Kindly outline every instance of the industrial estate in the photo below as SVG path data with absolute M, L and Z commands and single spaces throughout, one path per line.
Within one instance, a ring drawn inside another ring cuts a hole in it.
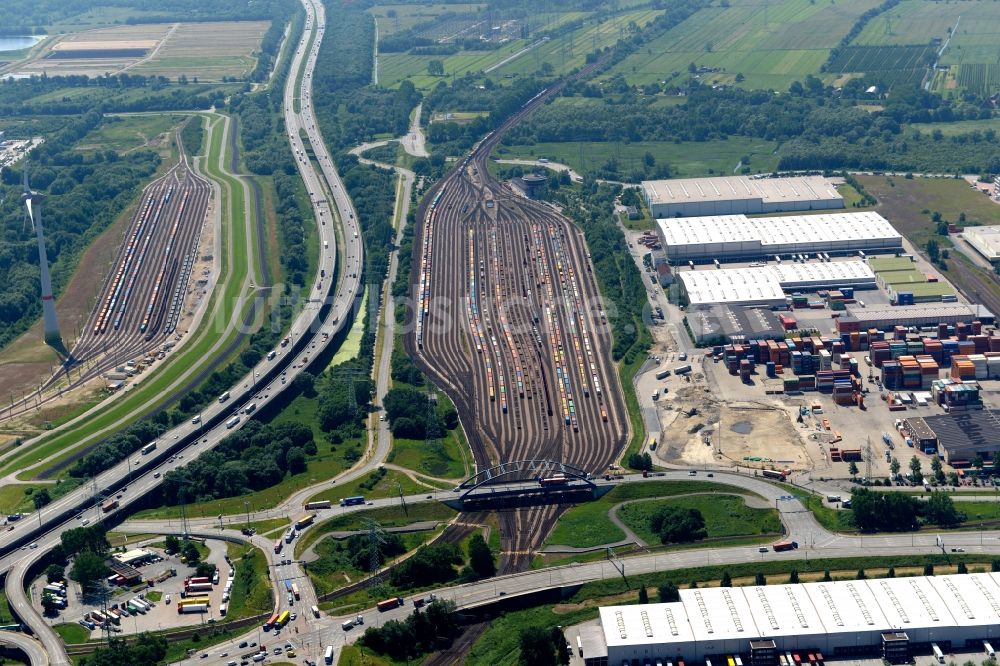
M 989 0 L 777 1 L 463 3 L 187 0 L 41 3 L 12 0 L 0 8 L 0 284 L 0 662 L 32 664 L 273 664 L 677 666 L 995 665 L 1000 636 L 1000 85 L 997 8 Z

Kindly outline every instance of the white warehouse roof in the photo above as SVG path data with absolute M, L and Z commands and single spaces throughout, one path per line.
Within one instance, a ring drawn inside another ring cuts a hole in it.
M 969 227 L 965 228 L 962 235 L 972 246 L 986 258 L 991 261 L 1000 260 L 1000 226 L 996 225 L 995 226 Z
M 963 642 L 966 637 L 997 637 L 1000 620 L 1000 573 L 980 573 L 765 586 L 680 590 L 680 603 L 601 607 L 601 624 L 610 659 L 642 654 L 697 659 L 711 654 L 749 652 L 749 641 L 765 638 L 776 640 L 779 645 L 822 646 L 859 645 L 877 642 L 882 631 L 908 631 L 911 641 L 921 642 L 929 637 L 941 641 Z M 629 652 L 635 647 L 646 648 L 647 652 Z
M 677 273 L 683 283 L 691 306 L 725 303 L 742 304 L 779 304 L 785 302 L 785 291 L 871 285 L 875 285 L 875 274 L 865 262 L 857 260 L 834 262 L 814 262 L 773 264 L 764 266 L 722 269 L 682 270 Z
M 901 246 L 901 236 L 884 217 L 874 212 L 838 213 L 751 218 L 744 215 L 728 215 L 699 217 L 665 218 L 657 220 L 661 239 L 668 257 L 681 260 L 738 256 L 751 257 L 766 257 L 796 253 L 831 252 L 847 252 L 859 249 L 887 249 Z
M 785 302 L 785 295 L 777 276 L 766 268 L 743 268 L 689 271 L 684 271 L 679 273 L 691 306 L 725 303 L 754 304 L 777 304 Z
M 650 205 L 663 204 L 679 204 L 750 199 L 759 199 L 767 203 L 795 202 L 842 198 L 830 181 L 820 176 L 806 176 L 783 178 L 754 178 L 746 176 L 734 176 L 645 181 L 641 182 Z

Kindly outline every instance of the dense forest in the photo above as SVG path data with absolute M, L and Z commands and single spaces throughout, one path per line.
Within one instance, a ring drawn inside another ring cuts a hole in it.
M 167 472 L 163 479 L 163 499 L 170 505 L 238 496 L 273 486 L 289 475 L 303 472 L 306 468 L 307 456 L 317 454 L 317 448 L 311 429 L 306 425 L 296 423 L 266 424 L 251 420 L 241 429 L 228 436 L 214 450 L 204 453 L 183 467 Z
M 337 20 L 328 22 L 314 74 L 314 105 L 324 138 L 331 151 L 335 153 L 363 142 L 380 133 L 404 134 L 408 126 L 410 112 L 421 98 L 410 82 L 404 81 L 397 90 L 368 87 L 373 69 L 374 19 L 355 5 L 337 9 Z
M 80 254 L 137 196 L 142 184 L 156 169 L 160 160 L 156 153 L 146 150 L 137 150 L 121 156 L 113 151 L 99 151 L 89 155 L 73 150 L 74 145 L 103 122 L 100 113 L 91 111 L 75 118 L 64 119 L 62 129 L 48 136 L 45 142 L 34 150 L 28 168 L 32 188 L 50 194 L 43 208 L 48 256 L 52 269 L 54 291 L 58 294 L 68 281 Z M 20 198 L 21 166 L 16 170 L 3 170 L 4 194 L 0 207 L 0 239 L 0 284 L 5 285 L 0 295 L 0 348 L 27 328 L 40 313 L 38 255 L 33 230 L 24 223 L 24 213 Z

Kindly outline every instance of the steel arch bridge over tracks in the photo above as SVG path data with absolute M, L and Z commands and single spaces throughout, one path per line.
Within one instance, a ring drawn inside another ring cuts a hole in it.
M 562 476 L 570 482 L 575 481 L 581 481 L 592 488 L 596 488 L 596 484 L 591 480 L 591 474 L 582 469 L 566 463 L 544 459 L 532 459 L 506 462 L 478 472 L 464 481 L 458 486 L 457 490 L 464 491 L 461 496 L 463 500 L 478 489 L 486 485 L 520 483 Z

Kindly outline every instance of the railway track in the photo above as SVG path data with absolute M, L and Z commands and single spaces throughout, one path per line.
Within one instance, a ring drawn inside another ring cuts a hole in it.
M 71 351 L 75 372 L 60 370 L 42 384 L 40 392 L 44 392 L 66 377 L 70 380 L 64 390 L 83 384 L 129 361 L 155 353 L 175 332 L 192 272 L 211 191 L 209 182 L 191 170 L 182 143 L 178 141 L 179 161 L 163 175 L 146 186 L 124 237 L 120 250 L 100 291 L 94 308 Z M 28 400 L 21 409 L 8 411 L 7 418 L 36 409 L 36 404 Z M 43 399 L 41 405 L 57 398 L 61 393 Z
M 597 474 L 613 462 L 629 436 L 628 420 L 615 366 L 611 359 L 612 337 L 582 234 L 571 222 L 546 205 L 517 197 L 488 174 L 488 155 L 504 133 L 559 90 L 565 82 L 543 91 L 483 140 L 431 190 L 418 209 L 414 248 L 421 254 L 411 277 L 412 303 L 407 312 L 408 331 L 403 344 L 420 368 L 448 393 L 459 411 L 479 470 L 501 461 L 542 458 L 565 461 Z M 501 548 L 500 573 L 525 571 L 562 511 L 558 505 L 500 511 Z M 600 66 L 600 61 L 581 70 L 576 77 L 585 77 Z

